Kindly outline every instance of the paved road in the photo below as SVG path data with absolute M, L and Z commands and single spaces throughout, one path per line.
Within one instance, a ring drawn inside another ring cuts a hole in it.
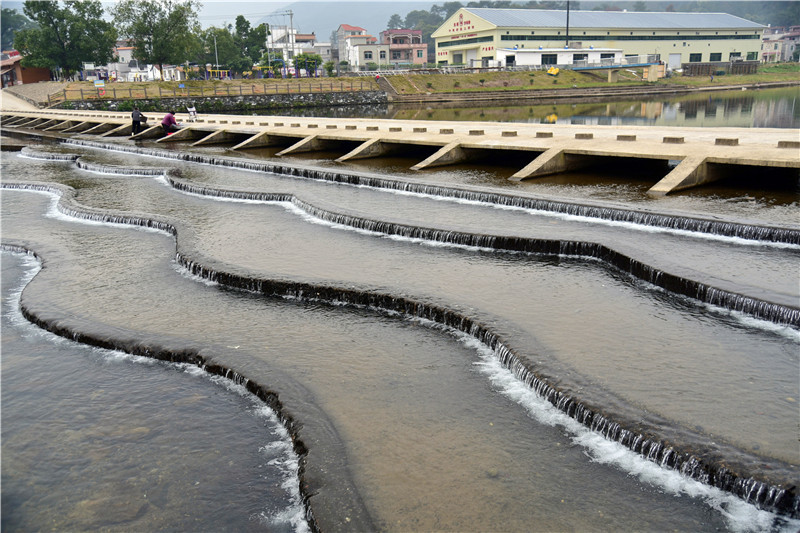
M 38 110 L 38 108 L 32 104 L 14 95 L 7 90 L 3 90 L 0 94 L 0 106 L 3 110 L 20 111 L 31 111 Z

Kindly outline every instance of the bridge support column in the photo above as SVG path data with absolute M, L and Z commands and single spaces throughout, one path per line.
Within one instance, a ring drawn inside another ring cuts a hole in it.
M 393 147 L 378 138 L 375 138 L 363 143 L 353 150 L 336 160 L 338 162 L 342 162 L 353 159 L 363 159 L 383 156 L 393 151 Z
M 94 122 L 81 122 L 73 126 L 64 130 L 63 129 L 63 133 L 79 133 L 85 130 L 87 130 L 93 127 L 98 123 Z
M 724 173 L 713 164 L 708 162 L 707 157 L 703 156 L 689 156 L 684 159 L 668 174 L 651 188 L 647 191 L 650 196 L 662 196 L 672 192 L 689 188 L 699 185 L 716 181 L 722 178 Z
M 619 81 L 619 69 L 610 69 L 608 72 L 608 80 L 606 80 L 610 83 L 615 83 Z
M 137 140 L 146 139 L 152 139 L 161 137 L 164 133 L 160 123 L 150 127 L 131 137 L 131 139 Z M 129 134 L 132 133 L 131 126 L 127 126 L 128 127 L 127 131 L 125 130 L 121 130 Z M 108 134 L 112 133 L 117 130 L 113 130 Z
M 157 140 L 156 142 L 172 142 L 192 140 L 193 141 L 201 139 L 207 136 L 207 132 L 202 132 L 191 128 L 191 127 L 187 127 L 178 130 L 171 135 L 165 136 Z
M 423 161 L 411 167 L 412 170 L 419 170 L 430 167 L 448 165 L 457 163 L 467 159 L 467 155 L 460 142 L 451 142 L 443 147 Z
M 235 141 L 238 138 L 227 130 L 221 129 L 202 138 L 191 144 L 191 146 L 197 146 L 211 144 L 222 144 Z
M 76 125 L 79 122 L 68 120 L 60 122 L 51 126 L 43 129 L 43 131 L 53 131 L 64 130 Z
M 116 135 L 130 135 L 132 132 L 132 126 L 129 122 L 128 124 L 124 124 L 114 128 L 102 134 L 101 137 L 104 137 Z
M 117 124 L 109 123 L 102 123 L 96 125 L 93 127 L 82 132 L 82 133 L 87 134 L 95 134 L 104 133 L 119 126 Z
M 591 165 L 595 157 L 576 154 L 569 154 L 561 149 L 551 148 L 542 153 L 529 164 L 508 179 L 512 181 L 521 181 L 530 178 L 538 177 L 585 168 Z
M 319 138 L 318 135 L 311 135 L 303 139 L 286 149 L 274 154 L 277 156 L 281 156 L 295 153 L 315 151 L 323 150 L 340 143 Z
M 275 136 L 267 132 L 257 134 L 231 148 L 234 150 L 249 148 L 265 147 L 285 144 Z

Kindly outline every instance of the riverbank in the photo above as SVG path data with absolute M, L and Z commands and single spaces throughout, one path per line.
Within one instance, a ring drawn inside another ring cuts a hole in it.
M 380 102 L 418 104 L 458 102 L 476 104 L 492 102 L 591 101 L 613 98 L 637 98 L 650 96 L 686 94 L 710 91 L 770 88 L 800 86 L 800 64 L 763 66 L 755 75 L 719 76 L 715 78 L 674 76 L 654 82 L 642 81 L 641 72 L 634 69 L 622 71 L 619 82 L 609 83 L 597 74 L 562 70 L 555 78 L 541 71 L 450 74 L 412 74 L 408 72 L 379 78 L 347 78 L 244 80 L 129 83 L 117 82 L 110 84 L 111 89 L 99 90 L 90 82 L 48 82 L 11 87 L 3 90 L 38 106 L 67 109 L 132 110 L 135 104 L 144 111 L 164 111 L 168 108 L 194 106 L 202 113 L 223 113 L 231 111 L 290 109 L 313 107 L 370 105 Z M 64 93 L 69 99 L 53 105 L 54 97 Z

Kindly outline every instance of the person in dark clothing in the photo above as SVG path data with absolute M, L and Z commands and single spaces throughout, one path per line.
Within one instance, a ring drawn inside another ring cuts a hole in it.
M 132 119 L 132 135 L 135 135 L 142 131 L 141 123 L 146 122 L 147 118 L 143 116 L 138 107 L 136 107 L 132 113 L 131 117 Z

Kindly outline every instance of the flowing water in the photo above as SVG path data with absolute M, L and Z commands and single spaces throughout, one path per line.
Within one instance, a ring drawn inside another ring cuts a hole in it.
M 3 415 L 2 528 L 7 531 L 55 530 L 62 531 L 126 531 L 137 530 L 294 531 L 304 529 L 305 514 L 297 485 L 297 459 L 283 425 L 262 402 L 228 380 L 209 377 L 194 366 L 169 365 L 115 351 L 92 348 L 42 331 L 25 320 L 18 309 L 21 289 L 40 268 L 32 256 L 4 253 L 2 259 L 2 397 Z
M 193 361 L 209 369 L 229 369 L 281 400 L 275 406 L 301 454 L 301 486 L 321 529 L 450 530 L 608 530 L 793 530 L 799 523 L 762 510 L 718 489 L 696 460 L 721 480 L 720 463 L 762 496 L 739 490 L 739 496 L 769 508 L 776 501 L 768 486 L 798 484 L 799 258 L 796 184 L 742 205 L 715 191 L 669 198 L 658 204 L 644 198 L 634 178 L 609 187 L 591 186 L 508 185 L 500 171 L 455 168 L 411 176 L 402 161 L 382 160 L 380 176 L 353 165 L 343 175 L 320 153 L 291 176 L 246 166 L 271 155 L 254 150 L 234 163 L 204 165 L 181 160 L 192 151 L 199 159 L 224 155 L 220 149 L 120 152 L 98 145 L 38 146 L 27 154 L 77 153 L 83 165 L 2 154 L 3 182 L 29 190 L 2 190 L 3 243 L 37 252 L 45 265 L 21 295 L 26 315 L 49 329 L 132 352 Z M 237 415 L 195 415 L 195 424 L 221 432 L 191 436 L 178 422 L 136 437 L 144 448 L 176 447 L 187 440 L 204 449 L 235 433 L 237 454 L 267 447 L 270 431 L 238 429 Z M 291 494 L 284 512 L 274 511 L 282 499 L 229 498 L 224 511 L 252 528 L 291 523 Z M 157 365 L 165 383 L 120 387 L 119 434 L 156 423 L 129 423 L 148 408 L 137 401 L 182 375 Z M 80 395 L 71 382 L 96 392 L 108 363 L 86 354 L 50 388 Z M 129 496 L 126 510 L 139 528 L 174 519 L 195 495 L 185 491 L 158 511 Z M 46 495 L 32 496 L 28 508 L 6 508 L 6 466 L 3 513 L 48 516 Z M 241 460 L 234 465 L 238 474 L 254 476 L 247 489 L 270 483 L 267 474 Z M 7 342 L 4 322 L 3 405 L 6 410 L 7 353 L 30 351 Z M 229 478 L 212 480 L 207 498 L 228 493 Z M 42 480 L 36 491 L 54 493 L 59 482 Z M 179 459 L 137 451 L 171 467 Z M 217 530 L 217 522 L 195 516 L 200 529 Z M 203 457 L 192 468 L 219 471 Z M 165 232 L 130 226 L 155 221 Z M 640 212 L 633 218 L 622 216 L 631 202 Z M 284 483 L 285 471 L 274 472 L 273 486 Z M 227 403 L 244 402 L 237 396 L 220 392 Z M 606 201 L 629 186 L 629 197 Z M 153 169 L 173 169 L 167 176 L 153 176 Z M 123 467 L 110 477 L 129 479 Z M 204 385 L 186 386 L 197 397 Z M 510 205 L 505 194 L 526 199 Z M 84 505 L 106 506 L 98 497 Z M 156 432 L 170 445 L 149 438 Z M 124 142 L 118 149 L 141 151 Z M 748 194 L 733 186 L 732 197 Z M 127 468 L 144 468 L 133 458 Z

